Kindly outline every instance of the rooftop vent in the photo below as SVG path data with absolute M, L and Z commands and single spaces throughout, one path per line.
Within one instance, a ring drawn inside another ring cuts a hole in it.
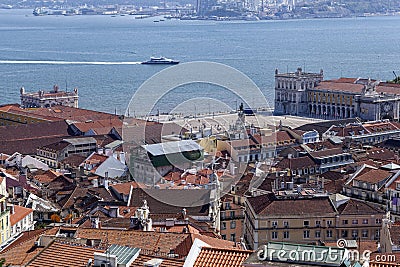
M 161 264 L 163 260 L 161 259 L 155 258 L 150 260 L 146 262 L 145 262 L 143 266 L 146 267 L 159 267 Z

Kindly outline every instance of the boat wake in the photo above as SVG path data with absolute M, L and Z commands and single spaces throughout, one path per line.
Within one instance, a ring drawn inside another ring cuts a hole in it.
M 0 60 L 0 64 L 33 64 L 54 65 L 135 65 L 143 63 L 141 62 L 107 62 L 97 61 L 93 62 L 79 61 L 32 61 L 12 60 Z

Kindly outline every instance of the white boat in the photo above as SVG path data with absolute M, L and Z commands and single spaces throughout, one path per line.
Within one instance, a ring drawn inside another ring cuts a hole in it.
M 142 64 L 179 64 L 179 61 L 176 61 L 168 58 L 162 57 L 151 57 L 150 60 L 142 62 Z

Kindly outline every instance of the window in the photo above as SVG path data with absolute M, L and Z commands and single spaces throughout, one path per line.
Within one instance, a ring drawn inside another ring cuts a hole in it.
M 228 210 L 230 209 L 230 204 L 231 203 L 227 202 L 225 204 L 225 209 Z
M 222 222 L 221 227 L 222 230 L 225 230 L 226 228 L 226 222 Z
M 230 240 L 235 242 L 236 240 L 235 233 L 234 233 L 230 235 Z
M 354 239 L 358 237 L 358 230 L 352 230 L 352 238 L 354 238 Z
M 289 239 L 289 231 L 284 231 L 283 234 L 283 238 L 285 239 Z
M 376 224 L 382 224 L 382 219 L 378 218 L 376 220 Z
M 236 221 L 231 221 L 230 223 L 230 227 L 231 229 L 235 229 L 236 227 Z
M 283 223 L 284 227 L 287 227 L 285 228 L 289 227 L 289 221 L 284 221 Z
M 380 235 L 380 230 L 378 229 L 376 230 L 375 231 L 375 239 L 379 239 Z
M 225 211 L 221 211 L 221 219 L 225 219 Z
M 357 219 L 353 219 L 352 222 L 353 226 L 355 224 L 358 224 L 358 220 Z
M 303 238 L 305 239 L 310 238 L 310 231 L 308 230 L 304 230 L 303 233 Z
M 274 241 L 274 239 L 278 239 L 278 232 L 274 231 L 272 232 L 271 233 L 271 237 Z
M 341 233 L 341 237 L 343 238 L 347 238 L 348 236 L 348 230 L 342 230 Z
M 328 228 L 330 226 L 332 226 L 332 220 L 327 220 L 327 224 Z
M 316 223 L 315 221 L 316 227 L 320 227 L 321 225 L 321 221 L 317 220 Z
M 345 225 L 349 224 L 348 223 L 348 220 L 342 220 L 342 224 Z
M 368 219 L 363 219 L 362 224 L 368 224 Z
M 272 227 L 275 228 L 278 226 L 278 222 L 276 221 L 272 221 Z
M 235 211 L 230 211 L 230 217 L 233 218 L 235 217 Z
M 332 230 L 327 230 L 326 238 L 327 237 L 328 238 L 332 238 L 333 234 Z
M 309 225 L 309 221 L 304 221 L 303 223 L 304 227 L 308 227 Z
M 368 230 L 367 229 L 363 229 L 362 232 L 362 236 L 363 238 L 367 238 L 368 236 Z
M 315 231 L 315 238 L 320 238 L 321 236 L 321 231 Z
M 225 240 L 226 240 L 226 235 L 221 235 L 222 239 Z

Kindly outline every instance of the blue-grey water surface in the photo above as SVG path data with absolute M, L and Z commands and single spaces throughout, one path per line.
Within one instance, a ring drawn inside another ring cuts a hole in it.
M 139 20 L 129 16 L 50 16 L 34 17 L 29 10 L 0 10 L 0 62 L 0 104 L 19 102 L 19 87 L 24 86 L 27 91 L 50 90 L 53 84 L 59 84 L 61 89 L 79 87 L 80 107 L 110 112 L 124 113 L 133 93 L 143 82 L 166 66 L 127 65 L 33 64 L 28 62 L 35 61 L 98 62 L 138 62 L 146 60 L 151 56 L 162 55 L 184 62 L 197 61 L 211 61 L 226 64 L 239 70 L 250 77 L 261 89 L 268 100 L 273 101 L 273 83 L 275 67 L 282 71 L 293 71 L 300 66 L 309 71 L 318 71 L 322 68 L 327 79 L 342 77 L 369 77 L 384 80 L 392 79 L 394 70 L 400 75 L 400 36 L 396 30 L 400 24 L 400 17 L 377 17 L 337 19 L 270 21 L 247 22 L 189 21 L 167 20 L 155 23 L 153 18 Z M 220 96 L 229 105 L 235 105 L 233 100 L 221 90 L 205 86 L 178 89 L 172 98 L 166 99 L 160 107 L 161 111 L 169 109 L 186 98 L 192 97 L 197 89 L 200 96 Z M 16 64 L 12 61 L 25 61 L 29 64 Z

